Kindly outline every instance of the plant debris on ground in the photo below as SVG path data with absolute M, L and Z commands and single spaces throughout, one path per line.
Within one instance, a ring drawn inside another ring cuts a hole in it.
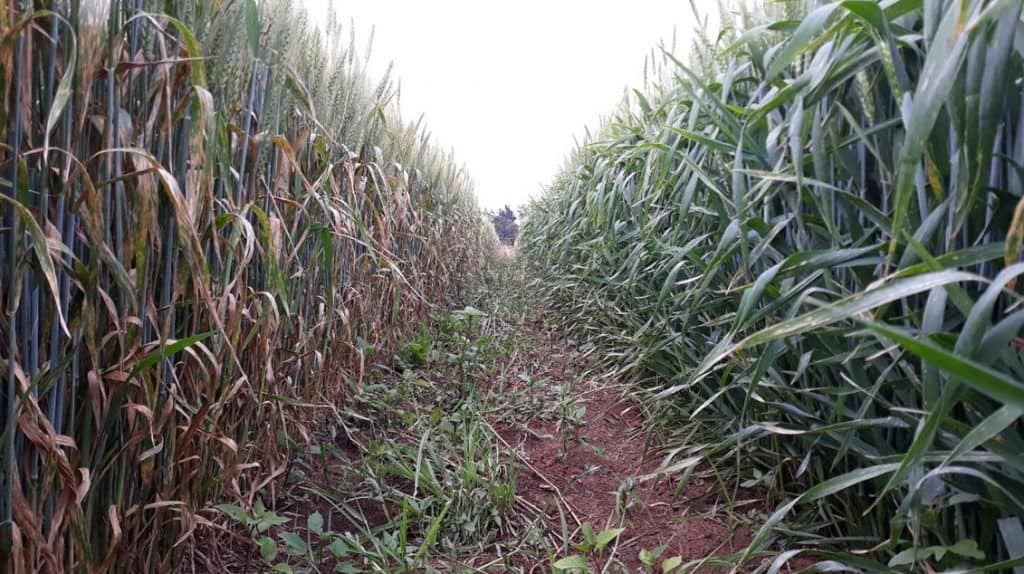
M 393 357 L 381 358 L 362 388 L 354 392 L 349 405 L 326 412 L 303 456 L 294 461 L 282 490 L 256 498 L 252 506 L 219 505 L 234 527 L 196 548 L 190 565 L 202 571 L 357 572 L 547 572 L 551 571 L 670 572 L 686 567 L 715 566 L 717 556 L 733 553 L 749 542 L 752 522 L 763 518 L 768 507 L 755 491 L 736 495 L 719 487 L 712 473 L 698 471 L 686 481 L 666 479 L 659 471 L 662 452 L 628 386 L 603 376 L 589 356 L 592 349 L 545 325 L 542 315 L 515 293 L 517 267 L 509 262 L 505 274 L 514 287 L 493 290 L 479 308 L 467 307 L 443 315 L 405 342 Z

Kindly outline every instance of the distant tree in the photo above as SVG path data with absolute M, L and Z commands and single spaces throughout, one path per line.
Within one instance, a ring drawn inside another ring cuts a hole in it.
M 518 235 L 519 229 L 519 225 L 516 221 L 516 216 L 512 209 L 506 204 L 504 208 L 500 209 L 497 214 L 491 216 L 492 223 L 500 241 L 505 244 L 510 245 L 514 245 Z

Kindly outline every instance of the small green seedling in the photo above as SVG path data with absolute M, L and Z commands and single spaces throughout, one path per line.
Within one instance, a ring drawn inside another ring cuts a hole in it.
M 588 522 L 584 522 L 581 526 L 581 531 L 585 540 L 573 546 L 583 555 L 574 555 L 563 558 L 555 562 L 553 566 L 556 572 L 567 571 L 565 572 L 587 571 L 587 559 L 585 555 L 593 555 L 604 552 L 606 548 L 624 532 L 625 528 L 616 528 L 606 529 L 598 533 L 594 532 L 592 525 Z
M 232 504 L 219 504 L 214 507 L 224 513 L 236 521 L 244 525 L 257 533 L 264 533 L 272 527 L 282 525 L 290 521 L 289 519 L 267 510 L 261 501 L 257 500 L 253 507 L 251 514 L 240 506 Z
M 650 568 L 653 568 L 657 560 L 665 550 L 666 546 L 659 546 L 651 550 L 645 549 L 641 549 L 639 552 L 639 559 L 641 563 Z
M 587 561 L 585 557 L 581 555 L 572 555 L 574 556 L 565 557 L 553 563 L 554 572 L 579 573 L 587 573 Z
M 641 549 L 639 553 L 639 558 L 641 562 L 651 570 L 655 570 L 655 566 L 667 547 L 660 546 L 651 550 Z M 661 563 L 660 573 L 664 574 L 668 574 L 674 571 L 680 567 L 683 561 L 682 557 L 677 555 L 669 558 L 664 559 Z

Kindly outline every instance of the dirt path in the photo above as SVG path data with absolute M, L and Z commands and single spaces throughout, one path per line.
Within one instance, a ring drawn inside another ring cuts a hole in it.
M 187 572 L 523 572 L 549 572 L 574 563 L 583 571 L 607 573 L 668 572 L 720 572 L 706 558 L 737 551 L 750 541 L 748 510 L 766 511 L 762 501 L 740 490 L 730 505 L 707 471 L 696 470 L 684 482 L 658 474 L 664 452 L 623 383 L 605 377 L 582 347 L 520 306 L 512 312 L 456 312 L 440 318 L 437 324 L 376 365 L 367 381 L 335 404 L 315 411 L 332 415 L 312 422 L 287 465 L 287 481 L 220 505 L 221 520 L 195 548 Z
M 504 442 L 518 452 L 525 467 L 519 478 L 517 494 L 528 504 L 544 513 L 552 529 L 559 529 L 564 516 L 572 541 L 583 541 L 582 530 L 586 522 L 595 532 L 622 527 L 622 533 L 602 552 L 576 552 L 588 559 L 591 571 L 642 572 L 649 567 L 640 560 L 641 550 L 658 553 L 653 561 L 659 572 L 664 561 L 679 557 L 683 563 L 737 550 L 750 541 L 748 527 L 730 528 L 732 521 L 714 485 L 700 478 L 690 480 L 680 493 L 678 481 L 655 475 L 662 458 L 656 455 L 657 446 L 645 432 L 642 414 L 622 388 L 592 373 L 580 372 L 584 366 L 578 349 L 560 333 L 544 332 L 539 321 L 527 322 L 522 339 L 534 342 L 521 363 L 535 366 L 527 377 L 517 377 L 506 392 L 534 393 L 527 381 L 546 380 L 552 385 L 571 388 L 566 401 L 578 417 L 537 417 L 524 424 L 494 423 Z M 758 500 L 747 500 L 739 506 L 757 504 Z

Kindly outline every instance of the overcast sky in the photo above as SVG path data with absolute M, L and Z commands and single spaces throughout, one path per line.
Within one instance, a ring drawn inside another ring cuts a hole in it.
M 377 78 L 391 61 L 401 82 L 401 108 L 404 119 L 414 120 L 423 112 L 435 143 L 453 151 L 472 177 L 482 207 L 519 206 L 549 182 L 586 126 L 592 127 L 620 101 L 626 87 L 641 86 L 645 59 L 662 39 L 669 46 L 675 30 L 678 52 L 689 44 L 694 20 L 687 0 L 631 0 L 627 2 L 563 0 L 500 2 L 450 0 L 304 0 L 314 14 L 333 3 L 343 23 L 353 18 L 358 37 L 376 28 L 369 71 Z

